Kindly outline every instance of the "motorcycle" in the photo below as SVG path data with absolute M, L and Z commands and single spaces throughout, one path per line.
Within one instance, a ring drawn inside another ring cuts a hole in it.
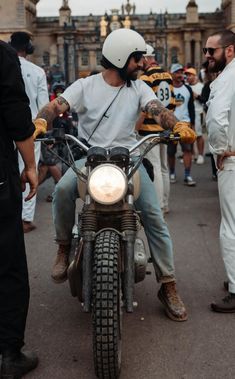
M 122 146 L 109 149 L 96 146 L 90 147 L 72 135 L 57 136 L 53 141 L 63 140 L 67 145 L 71 160 L 67 161 L 61 158 L 63 162 L 73 169 L 78 178 L 78 192 L 84 203 L 78 217 L 78 222 L 73 231 L 73 240 L 71 245 L 70 260 L 68 271 L 68 276 L 71 294 L 81 302 L 84 312 L 92 314 L 93 342 L 93 351 L 95 372 L 99 379 L 114 379 L 119 377 L 121 365 L 122 317 L 123 309 L 130 314 L 134 309 L 134 284 L 144 280 L 146 273 L 148 261 L 143 241 L 138 237 L 138 232 L 141 227 L 140 214 L 136 211 L 134 203 L 140 193 L 140 179 L 138 169 L 148 151 L 158 143 L 166 143 L 179 140 L 179 137 L 168 131 L 147 135 L 139 141 L 129 150 Z M 77 169 L 70 145 L 71 141 L 79 147 L 86 155 L 85 163 L 82 169 Z M 147 146 L 138 157 L 134 154 L 145 141 L 149 141 Z M 53 140 L 47 139 L 46 143 L 50 144 Z

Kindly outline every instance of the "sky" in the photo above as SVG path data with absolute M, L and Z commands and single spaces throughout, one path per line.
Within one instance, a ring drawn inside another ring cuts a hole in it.
M 103 15 L 107 11 L 108 15 L 111 9 L 121 9 L 121 5 L 128 2 L 125 0 L 69 0 L 69 5 L 72 11 L 72 16 L 94 14 Z M 169 13 L 184 13 L 189 0 L 130 0 L 130 4 L 135 3 L 136 7 L 136 13 L 142 14 L 146 13 L 147 15 L 151 9 L 153 13 L 165 12 L 166 8 Z M 37 5 L 37 16 L 58 16 L 59 14 L 58 10 L 62 4 L 62 0 L 41 0 Z M 221 0 L 196 0 L 198 6 L 199 12 L 214 12 L 217 7 L 220 7 Z

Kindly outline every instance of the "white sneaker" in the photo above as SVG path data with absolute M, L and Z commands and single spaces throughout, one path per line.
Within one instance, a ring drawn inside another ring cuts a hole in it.
M 203 155 L 198 155 L 196 163 L 200 165 L 203 164 L 204 164 L 204 159 Z
M 196 183 L 191 176 L 187 176 L 184 180 L 184 184 L 188 186 L 196 186 Z
M 174 174 L 170 174 L 170 183 L 172 184 L 176 183 L 176 175 Z

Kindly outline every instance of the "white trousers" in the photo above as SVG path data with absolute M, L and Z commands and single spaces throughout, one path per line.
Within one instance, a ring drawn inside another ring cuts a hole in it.
M 167 145 L 162 144 L 158 144 L 150 150 L 146 157 L 150 160 L 154 168 L 154 184 L 158 197 L 161 209 L 170 207 L 169 206 L 170 184 L 169 178 L 169 174 L 167 154 Z
M 230 292 L 235 294 L 235 170 L 226 170 L 226 169 L 218 172 L 218 183 L 221 214 L 220 237 L 220 242 L 222 255 L 229 283 L 229 292 Z
M 199 137 L 203 135 L 202 126 L 202 112 L 200 112 L 196 111 L 195 114 L 195 131 L 197 135 L 197 137 Z
M 36 195 L 31 199 L 29 201 L 25 202 L 24 198 L 25 199 L 29 192 L 30 187 L 28 183 L 26 183 L 26 188 L 24 192 L 23 193 L 22 214 L 22 220 L 31 222 L 35 219 L 34 218 L 36 203 Z M 34 149 L 36 165 L 37 167 L 40 159 L 41 144 L 40 142 L 36 142 L 35 144 L 34 142 Z M 19 152 L 18 154 L 19 168 L 21 174 L 24 168 L 24 162 Z

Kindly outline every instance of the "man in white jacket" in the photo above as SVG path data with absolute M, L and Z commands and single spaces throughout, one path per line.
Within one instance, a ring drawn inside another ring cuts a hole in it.
M 49 100 L 48 89 L 47 84 L 46 75 L 43 69 L 26 59 L 26 56 L 32 54 L 34 50 L 31 40 L 30 35 L 25 32 L 19 31 L 12 34 L 10 44 L 17 52 L 20 61 L 22 74 L 25 86 L 26 93 L 29 99 L 32 119 L 35 119 L 38 112 Z M 34 218 L 36 203 L 36 195 L 30 200 L 26 202 L 24 201 L 28 194 L 29 190 L 29 186 L 27 186 L 23 194 L 22 220 L 23 224 L 24 233 L 30 232 L 36 228 L 33 222 Z M 35 155 L 36 165 L 38 165 L 40 155 L 41 143 L 36 141 L 35 146 Z M 24 168 L 24 163 L 20 154 L 19 155 L 19 167 L 21 173 Z
M 219 194 L 221 213 L 220 238 L 221 250 L 228 279 L 225 285 L 229 291 L 227 296 L 221 301 L 211 304 L 212 311 L 227 313 L 235 312 L 235 80 L 235 35 L 232 31 L 226 30 L 221 32 L 218 32 L 209 37 L 203 50 L 209 63 L 209 69 L 213 72 L 219 72 L 218 77 L 212 82 L 210 95 L 208 103 L 207 121 L 209 144 L 211 151 L 214 155 L 218 169 L 218 180 Z

